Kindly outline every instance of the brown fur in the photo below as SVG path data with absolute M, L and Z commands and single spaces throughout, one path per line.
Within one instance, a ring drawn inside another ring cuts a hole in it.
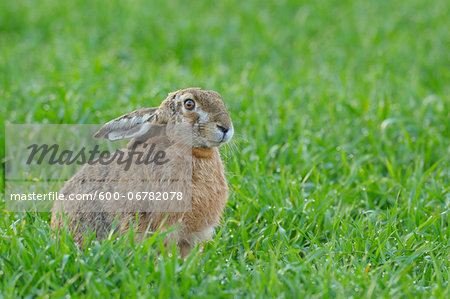
M 97 200 L 85 203 L 91 212 L 85 212 L 86 206 L 81 211 L 79 205 L 69 201 L 57 202 L 54 207 L 51 222 L 52 228 L 56 230 L 64 224 L 60 212 L 62 208 L 69 219 L 69 228 L 73 234 L 73 239 L 81 244 L 87 229 L 95 231 L 98 239 L 105 238 L 112 229 L 116 220 L 116 232 L 125 233 L 132 224 L 138 232 L 137 240 L 144 238 L 147 231 L 166 230 L 177 225 L 178 228 L 165 237 L 165 244 L 176 242 L 184 258 L 196 244 L 212 237 L 214 227 L 218 225 L 228 197 L 228 188 L 220 155 L 217 147 L 229 140 L 233 133 L 232 122 L 219 94 L 213 91 L 206 91 L 196 88 L 191 88 L 171 93 L 158 109 L 142 109 L 108 122 L 95 136 L 109 138 L 111 132 L 121 131 L 125 137 L 131 127 L 137 128 L 146 122 L 140 122 L 142 114 L 152 124 L 167 124 L 188 123 L 193 129 L 194 134 L 191 160 L 187 160 L 193 168 L 184 168 L 176 163 L 167 163 L 162 170 L 150 165 L 137 165 L 133 163 L 130 169 L 126 172 L 115 163 L 107 165 L 91 165 L 87 164 L 64 185 L 61 191 L 62 194 L 91 193 L 104 191 L 111 192 L 124 192 L 138 188 L 136 181 L 142 181 L 150 189 L 157 187 L 170 191 L 171 185 L 163 182 L 163 178 L 168 172 L 192 174 L 192 186 L 179 185 L 192 195 L 191 210 L 187 212 L 126 212 L 118 213 L 113 210 L 118 208 Z M 130 144 L 133 145 L 136 139 L 142 140 L 143 136 L 147 136 L 146 144 L 157 142 L 157 147 L 182 155 L 182 150 L 165 137 L 155 137 L 150 134 L 137 136 Z M 185 97 L 194 100 L 197 105 L 195 111 L 188 111 L 182 107 Z M 229 129 L 230 133 L 220 133 L 220 127 Z M 145 152 L 144 143 L 136 147 Z M 149 110 L 155 113 L 151 118 L 147 118 Z M 124 125 L 121 119 L 131 120 Z M 139 120 L 132 123 L 133 118 Z

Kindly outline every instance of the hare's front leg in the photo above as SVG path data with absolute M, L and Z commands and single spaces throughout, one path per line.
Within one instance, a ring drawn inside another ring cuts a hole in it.
M 182 259 L 184 259 L 188 256 L 190 252 L 193 247 L 190 243 L 185 240 L 181 240 L 183 241 L 178 242 L 178 245 Z

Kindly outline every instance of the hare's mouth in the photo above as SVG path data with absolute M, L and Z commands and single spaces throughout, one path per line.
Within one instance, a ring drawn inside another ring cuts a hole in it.
M 234 129 L 231 127 L 230 129 L 226 129 L 222 127 L 218 126 L 217 125 L 218 129 L 217 132 L 215 132 L 213 139 L 209 141 L 212 143 L 216 146 L 219 146 L 226 143 L 230 141 L 234 134 Z
M 216 124 L 210 123 L 209 125 L 201 128 L 202 130 L 197 131 L 196 138 L 194 138 L 194 146 L 207 147 L 218 147 L 225 143 L 230 141 L 234 134 L 234 127 L 226 127 Z
M 218 124 L 216 126 L 216 131 L 214 135 L 216 135 L 218 138 L 218 142 L 221 143 L 225 143 L 229 141 L 232 137 L 234 133 L 234 130 L 232 126 L 228 127 L 229 126 L 225 126 Z

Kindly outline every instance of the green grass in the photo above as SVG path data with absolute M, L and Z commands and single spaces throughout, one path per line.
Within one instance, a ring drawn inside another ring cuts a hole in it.
M 42 1 L 0 1 L 0 94 L 3 123 L 102 123 L 134 109 L 158 105 L 169 91 L 192 86 L 216 90 L 222 94 L 234 122 L 236 133 L 234 146 L 223 148 L 231 194 L 221 226 L 214 240 L 206 244 L 203 255 L 195 250 L 184 264 L 175 254 L 156 255 L 161 239 L 158 235 L 139 244 L 132 244 L 132 232 L 118 240 L 90 241 L 85 251 L 78 249 L 65 231 L 59 243 L 52 237 L 48 213 L 9 213 L 0 208 L 0 297 L 122 296 L 180 297 L 304 297 L 448 297 L 450 293 L 450 189 L 449 185 L 450 87 L 450 1 L 424 1 L 278 1 L 271 4 L 261 1 Z M 2 129 L 0 153 L 4 158 L 4 134 Z

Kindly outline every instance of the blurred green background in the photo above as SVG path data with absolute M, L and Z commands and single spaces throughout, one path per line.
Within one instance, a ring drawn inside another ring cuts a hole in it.
M 156 241 L 150 240 L 137 249 L 125 242 L 92 243 L 89 252 L 77 249 L 68 237 L 56 244 L 48 225 L 49 215 L 0 212 L 0 293 L 8 296 L 120 295 L 175 297 L 180 296 L 256 296 L 281 297 L 304 296 L 361 297 L 448 296 L 450 238 L 449 223 L 450 26 L 450 2 L 445 0 L 377 1 L 168 1 L 16 1 L 0 1 L 0 94 L 2 123 L 102 123 L 137 108 L 157 106 L 170 91 L 188 87 L 213 89 L 221 93 L 232 117 L 236 133 L 233 144 L 222 149 L 231 189 L 230 201 L 216 239 L 207 244 L 203 254 L 193 253 L 188 262 L 182 263 L 174 256 L 159 256 L 156 264 L 146 255 Z M 4 130 L 1 130 L 1 157 L 4 157 Z

